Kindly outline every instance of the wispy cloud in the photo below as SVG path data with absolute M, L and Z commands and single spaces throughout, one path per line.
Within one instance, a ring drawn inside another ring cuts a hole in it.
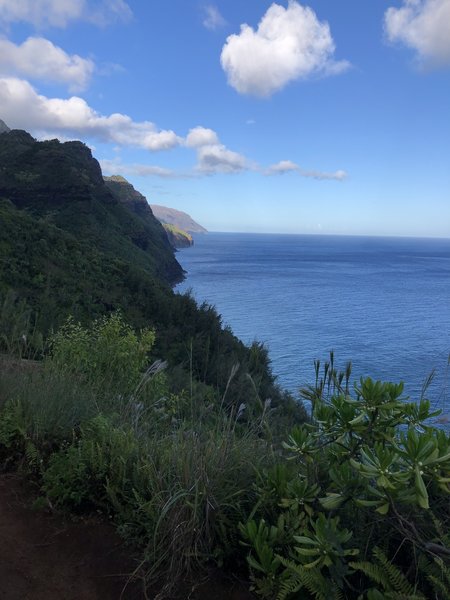
M 217 6 L 211 4 L 204 7 L 204 14 L 203 25 L 208 29 L 213 31 L 226 25 L 226 21 L 220 12 Z
M 304 177 L 317 179 L 320 180 L 334 180 L 341 181 L 347 178 L 347 173 L 343 170 L 338 170 L 334 172 L 325 172 L 314 170 L 307 170 L 302 168 L 291 160 L 283 160 L 269 167 L 264 173 L 266 175 L 281 175 L 294 172 L 299 174 Z
M 0 0 L 0 24 L 7 25 L 16 22 L 28 23 L 36 27 L 52 27 L 65 28 L 71 21 L 83 20 L 101 26 L 105 26 L 117 21 L 129 21 L 132 17 L 132 11 L 129 5 L 123 0 Z
M 347 61 L 334 61 L 335 46 L 328 23 L 319 21 L 313 10 L 300 4 L 294 0 L 289 0 L 287 8 L 275 3 L 271 5 L 261 20 L 256 30 L 246 24 L 241 25 L 241 32 L 228 37 L 221 54 L 221 64 L 227 75 L 229 84 L 240 93 L 264 97 L 269 96 L 285 87 L 289 82 L 306 78 L 314 74 L 325 75 L 338 74 L 348 69 L 350 65 Z
M 166 179 L 177 179 L 189 177 L 189 175 L 185 175 L 163 167 L 143 164 L 124 164 L 119 160 L 115 159 L 111 160 L 107 159 L 100 159 L 99 162 L 104 174 L 112 175 L 116 174 L 125 175 L 132 175 L 144 177 L 156 177 Z

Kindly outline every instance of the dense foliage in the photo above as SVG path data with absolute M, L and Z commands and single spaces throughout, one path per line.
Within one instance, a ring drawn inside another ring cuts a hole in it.
M 6 362 L 0 362 L 0 460 L 2 468 L 19 468 L 40 486 L 43 503 L 80 512 L 96 510 L 109 515 L 122 535 L 141 551 L 142 563 L 138 573 L 147 581 L 162 580 L 168 588 L 197 568 L 211 561 L 221 564 L 229 562 L 244 564 L 239 544 L 238 523 L 249 515 L 254 499 L 252 483 L 257 481 L 255 467 L 272 465 L 272 436 L 268 434 L 269 424 L 279 414 L 259 399 L 237 406 L 227 405 L 225 393 L 219 402 L 211 388 L 196 385 L 175 394 L 170 389 L 170 375 L 161 363 L 149 363 L 149 353 L 154 342 L 154 332 L 149 330 L 134 332 L 117 313 L 97 320 L 87 329 L 70 320 L 50 339 L 51 354 L 41 363 L 33 363 L 28 370 L 13 363 L 9 374 Z
M 323 377 L 303 393 L 312 403 L 312 422 L 294 428 L 283 443 L 284 455 L 271 470 L 261 472 L 257 490 L 259 498 L 250 519 L 240 525 L 243 541 L 250 549 L 248 560 L 257 593 L 264 598 L 314 598 L 321 600 L 349 598 L 374 600 L 450 598 L 450 439 L 448 434 L 432 425 L 432 420 L 440 411 L 431 411 L 429 401 L 423 398 L 414 403 L 402 397 L 403 385 L 362 379 L 352 395 L 349 386 L 349 372 L 337 376 L 332 364 L 327 363 Z
M 51 356 L 19 374 L 0 367 L 0 458 L 3 468 L 18 468 L 33 478 L 42 490 L 40 503 L 81 512 L 96 510 L 109 515 L 121 534 L 140 552 L 141 562 L 136 572 L 145 584 L 158 581 L 167 594 L 176 584 L 211 563 L 243 573 L 247 561 L 256 594 L 266 599 L 444 599 L 450 597 L 450 442 L 449 435 L 428 423 L 436 415 L 425 398 L 414 404 L 401 397 L 403 385 L 362 380 L 352 395 L 348 378 L 326 365 L 326 376 L 303 393 L 312 403 L 312 418 L 302 425 L 296 413 L 280 412 L 258 397 L 238 405 L 225 402 L 227 391 L 220 403 L 210 388 L 194 386 L 174 394 L 170 388 L 170 375 L 161 363 L 147 363 L 155 339 L 153 330 L 133 331 L 116 312 L 84 328 L 70 319 L 50 340 Z
M 0 299 L 7 311 L 16 303 L 21 305 L 19 312 L 32 314 L 34 328 L 43 338 L 62 325 L 69 315 L 84 324 L 119 309 L 129 324 L 137 329 L 152 327 L 157 333 L 152 356 L 168 361 L 175 371 L 171 380 L 176 390 L 190 385 L 190 379 L 212 386 L 219 395 L 225 391 L 232 368 L 239 363 L 239 370 L 231 385 L 229 397 L 238 403 L 249 395 L 255 395 L 254 384 L 261 394 L 279 404 L 283 395 L 275 385 L 266 350 L 258 343 L 247 349 L 228 329 L 222 327 L 220 317 L 212 307 L 205 304 L 199 307 L 189 295 L 176 295 L 167 283 L 181 278 L 182 272 L 162 226 L 154 217 L 145 199 L 124 180 L 117 178 L 105 184 L 99 166 L 86 146 L 78 142 L 36 142 L 27 132 L 14 130 L 0 135 Z M 11 345 L 21 346 L 3 334 L 0 349 L 9 351 Z M 246 377 L 249 372 L 253 378 L 252 382 Z
M 0 133 L 0 353 L 0 429 L 0 467 L 20 469 L 38 484 L 42 503 L 79 512 L 99 511 L 109 516 L 122 535 L 140 550 L 141 562 L 136 572 L 146 583 L 158 580 L 166 592 L 193 571 L 212 563 L 239 570 L 248 567 L 255 592 L 264 599 L 450 599 L 450 441 L 448 433 L 433 426 L 434 413 L 425 397 L 412 402 L 402 397 L 403 385 L 362 379 L 352 390 L 350 383 L 351 368 L 337 374 L 332 358 L 320 376 L 320 364 L 316 363 L 316 383 L 301 392 L 312 408 L 309 420 L 303 407 L 276 386 L 266 348 L 256 342 L 247 348 L 224 326 L 214 308 L 205 304 L 199 307 L 189 295 L 176 295 L 168 285 L 182 275 L 161 225 L 157 223 L 137 192 L 121 196 L 105 186 L 98 165 L 81 143 L 36 142 L 26 132 L 15 131 Z

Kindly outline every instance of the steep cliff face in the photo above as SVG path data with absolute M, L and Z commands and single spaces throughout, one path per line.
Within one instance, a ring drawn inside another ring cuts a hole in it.
M 115 175 L 111 176 L 105 176 L 104 179 L 106 185 L 116 198 L 136 214 L 153 219 L 155 218 L 145 196 L 136 190 L 130 182 L 120 175 Z
M 145 197 L 139 192 L 123 177 L 119 175 L 104 177 L 105 182 L 115 197 L 136 214 L 144 218 L 149 218 L 154 219 L 155 217 L 153 212 Z M 177 226 L 167 223 L 156 217 L 162 224 L 168 239 L 172 247 L 177 248 L 189 247 L 194 243 L 191 235 Z
M 19 209 L 38 219 L 42 219 L 88 243 L 100 251 L 110 254 L 115 258 L 128 261 L 167 282 L 174 283 L 183 278 L 183 271 L 176 259 L 163 229 L 149 208 L 140 212 L 135 205 L 122 202 L 105 184 L 99 164 L 92 156 L 90 149 L 81 142 L 71 142 L 61 143 L 57 140 L 37 142 L 26 131 L 12 130 L 0 134 L 0 197 L 9 200 Z
M 191 235 L 185 231 L 183 231 L 172 225 L 166 224 L 162 224 L 165 230 L 169 240 L 171 244 L 174 248 L 184 248 L 192 246 L 194 243 L 193 239 Z

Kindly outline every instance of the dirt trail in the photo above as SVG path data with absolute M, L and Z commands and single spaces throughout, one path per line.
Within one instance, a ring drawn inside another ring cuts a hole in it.
M 141 586 L 137 584 L 125 586 L 128 576 L 136 566 L 120 539 L 109 524 L 92 518 L 73 521 L 50 511 L 32 509 L 33 496 L 17 475 L 3 474 L 0 478 L 0 600 L 144 600 Z M 178 600 L 251 600 L 255 597 L 248 592 L 245 585 L 226 579 L 220 574 L 212 574 L 209 580 L 192 591 L 193 586 L 186 586 L 186 590 L 178 596 Z M 148 593 L 147 598 L 152 599 L 156 595 Z
M 126 555 L 120 540 L 108 524 L 94 519 L 73 522 L 43 510 L 36 511 L 31 508 L 31 499 L 20 480 L 15 475 L 0 475 L 0 600 L 118 600 L 127 580 L 124 574 L 132 572 L 133 563 Z M 142 597 L 138 590 L 131 588 L 125 591 L 123 598 L 136 600 Z

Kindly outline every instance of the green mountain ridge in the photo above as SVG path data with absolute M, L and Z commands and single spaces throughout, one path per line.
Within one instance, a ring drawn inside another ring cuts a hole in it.
M 140 216 L 148 216 L 153 218 L 154 214 L 145 197 L 133 187 L 133 185 L 120 175 L 114 175 L 112 176 L 105 176 L 104 180 L 107 186 L 113 194 L 117 198 L 131 210 Z M 165 231 L 169 241 L 172 247 L 177 248 L 188 247 L 193 245 L 193 240 L 190 234 L 174 225 L 162 222 L 158 219 L 161 223 Z
M 183 272 L 175 257 L 162 227 L 150 212 L 141 214 L 127 208 L 109 189 L 104 182 L 99 164 L 92 156 L 90 149 L 80 142 L 69 142 L 61 143 L 57 140 L 38 142 L 24 131 L 14 130 L 0 135 L 0 197 L 10 200 L 18 209 L 25 210 L 37 218 L 43 219 L 65 231 L 77 235 L 82 234 L 83 240 L 106 252 L 113 252 L 116 257 L 130 261 L 134 264 L 170 283 L 175 283 L 183 279 Z
M 183 386 L 194 380 L 204 383 L 223 394 L 227 388 L 234 403 L 245 401 L 257 391 L 277 403 L 282 397 L 270 369 L 267 351 L 257 342 L 248 348 L 224 326 L 214 308 L 206 304 L 198 306 L 192 296 L 175 294 L 170 286 L 184 277 L 162 225 L 158 222 L 142 195 L 135 191 L 131 199 L 125 203 L 118 190 L 112 190 L 105 184 L 99 165 L 82 142 L 36 141 L 26 131 L 12 130 L 0 134 L 0 301 L 12 303 L 24 302 L 36 316 L 36 327 L 44 336 L 61 325 L 69 315 L 84 324 L 119 309 L 127 322 L 135 328 L 152 327 L 157 331 L 154 357 L 169 361 L 170 368 L 177 369 L 177 385 Z M 240 365 L 231 383 L 229 377 L 235 365 Z M 251 373 L 253 381 L 248 380 L 247 373 Z

